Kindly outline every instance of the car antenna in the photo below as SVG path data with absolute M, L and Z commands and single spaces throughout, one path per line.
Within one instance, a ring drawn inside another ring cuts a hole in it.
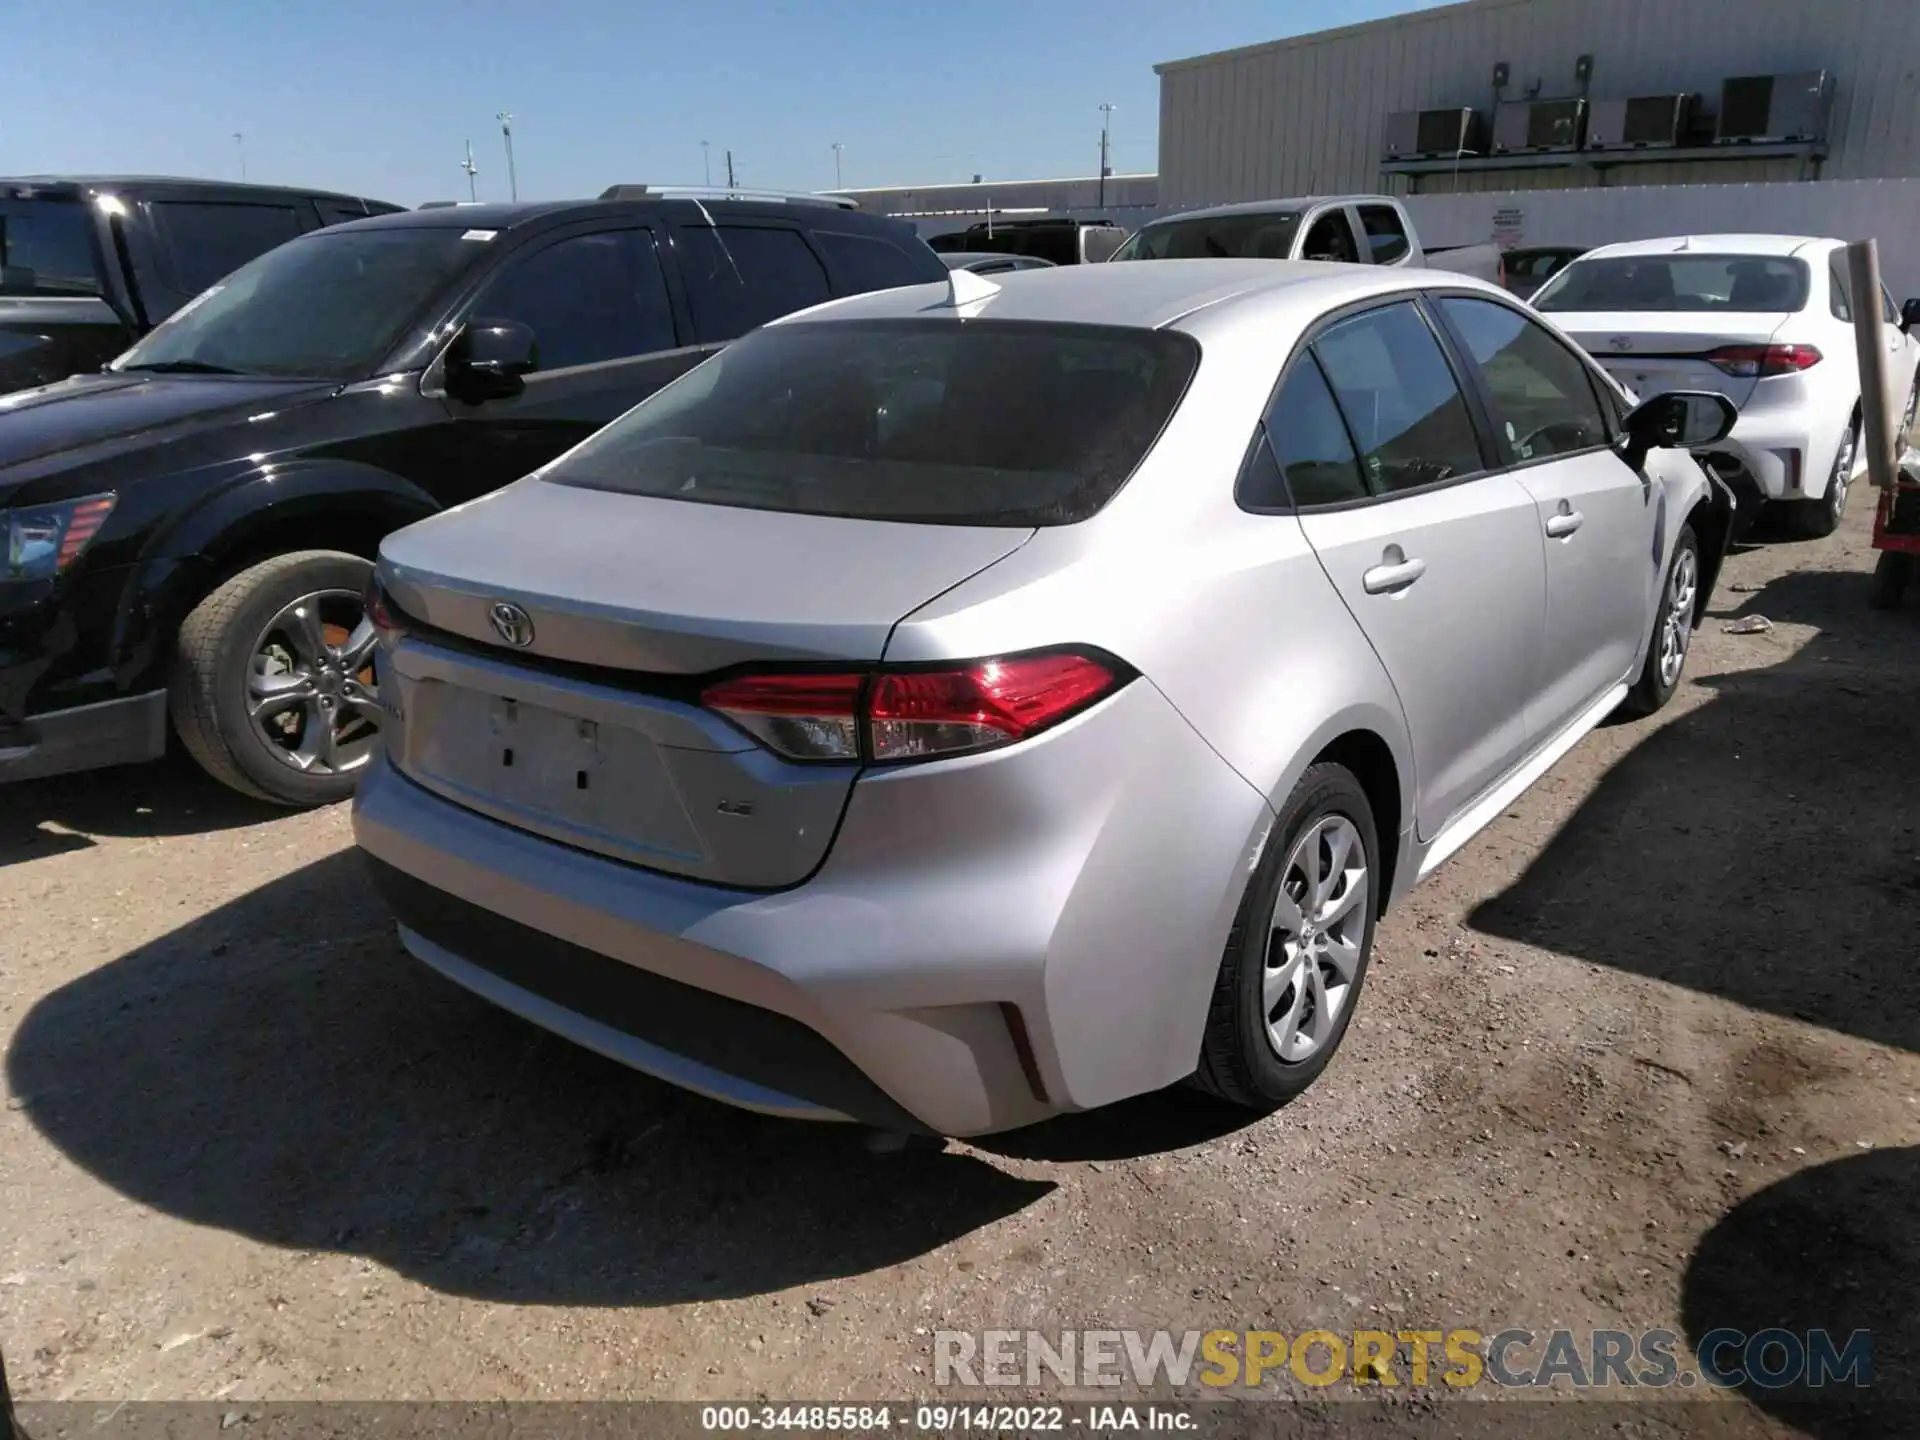
M 1000 292 L 1000 286 L 970 271 L 962 269 L 953 269 L 948 274 L 948 296 L 942 305 L 952 308 L 964 308 L 982 304 Z

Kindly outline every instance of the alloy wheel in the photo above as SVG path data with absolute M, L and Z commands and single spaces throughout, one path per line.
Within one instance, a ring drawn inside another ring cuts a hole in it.
M 1321 817 L 1299 838 L 1285 862 L 1273 912 L 1262 980 L 1262 1002 L 1269 1042 L 1282 1062 L 1297 1064 L 1315 1057 L 1330 1041 L 1353 995 L 1369 916 L 1369 858 L 1357 827 L 1342 814 Z
M 254 732 L 272 755 L 294 770 L 310 774 L 343 774 L 359 769 L 371 759 L 379 737 L 381 714 L 371 668 L 376 636 L 357 593 L 329 589 L 302 596 L 289 603 L 266 624 L 252 646 L 247 685 L 247 712 Z
M 1683 548 L 1675 560 L 1668 588 L 1668 602 L 1659 637 L 1659 675 L 1663 689 L 1672 687 L 1677 681 L 1684 665 L 1690 640 L 1698 581 L 1697 557 L 1692 548 Z

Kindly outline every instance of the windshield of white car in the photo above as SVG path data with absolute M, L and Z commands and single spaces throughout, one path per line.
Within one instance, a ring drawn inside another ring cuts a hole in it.
M 464 239 L 462 228 L 403 226 L 371 229 L 321 230 L 267 252 L 210 287 L 114 362 L 114 370 L 171 373 L 225 373 L 346 380 L 367 378 L 396 344 L 423 307 L 452 276 L 484 255 L 487 245 Z
M 1810 289 L 1810 273 L 1806 262 L 1792 257 L 1688 253 L 1586 258 L 1571 263 L 1537 292 L 1531 302 L 1541 312 L 1794 313 L 1806 307 Z
M 1195 258 L 1289 258 L 1300 217 L 1298 213 L 1267 213 L 1235 214 L 1164 221 L 1145 226 L 1126 241 L 1111 257 L 1112 261 Z
M 1037 526 L 1075 523 L 1101 509 L 1133 473 L 1180 402 L 1200 355 L 1192 337 L 1166 330 L 945 318 L 776 325 L 750 334 L 653 396 L 542 471 L 542 481 L 709 504 L 865 519 L 985 526 Z

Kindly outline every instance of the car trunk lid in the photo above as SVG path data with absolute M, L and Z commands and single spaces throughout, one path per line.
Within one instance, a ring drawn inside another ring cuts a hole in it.
M 402 772 L 460 805 L 575 846 L 691 878 L 758 889 L 799 883 L 823 860 L 858 766 L 784 761 L 698 701 L 704 680 L 723 670 L 793 662 L 861 669 L 879 662 L 895 622 L 924 603 L 1016 550 L 1033 534 L 1028 528 L 917 525 L 762 511 L 527 481 L 390 537 L 382 548 L 381 577 L 413 631 L 382 662 L 385 698 L 400 711 L 389 732 L 389 753 Z
M 1697 313 L 1556 313 L 1551 317 L 1606 370 L 1641 399 L 1677 390 L 1704 390 L 1722 394 L 1738 407 L 1747 403 L 1757 383 L 1757 376 L 1731 373 L 1707 357 L 1722 350 L 1767 347 L 1789 317 L 1783 314 L 1742 314 L 1713 317 L 1712 329 L 1702 323 L 1705 317 Z

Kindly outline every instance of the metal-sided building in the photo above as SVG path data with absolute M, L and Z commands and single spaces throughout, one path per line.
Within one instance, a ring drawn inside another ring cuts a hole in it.
M 1159 200 L 1167 209 L 1302 194 L 1380 191 L 1413 194 L 1891 178 L 1920 176 L 1920 0 L 1472 0 L 1394 18 L 1161 64 Z
M 1098 176 L 1034 180 L 1010 180 L 849 189 L 833 192 L 854 198 L 863 211 L 911 220 L 923 234 L 933 235 L 966 228 L 991 214 L 997 219 L 1019 219 L 1045 215 L 1071 215 L 1082 218 L 1107 217 L 1122 225 L 1134 225 L 1153 214 L 1160 200 L 1156 174 L 1116 174 L 1107 176 L 1103 187 Z

